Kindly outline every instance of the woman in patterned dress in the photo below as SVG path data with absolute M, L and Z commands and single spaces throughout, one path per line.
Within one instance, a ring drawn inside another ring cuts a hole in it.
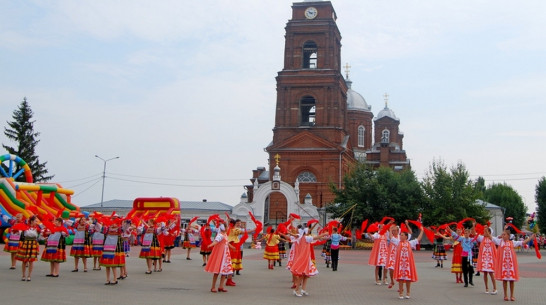
M 219 292 L 228 292 L 224 287 L 225 282 L 228 275 L 233 274 L 233 268 L 231 262 L 230 249 L 235 247 L 228 243 L 228 238 L 226 232 L 225 225 L 220 223 L 217 234 L 213 242 L 208 247 L 212 249 L 209 259 L 204 269 L 206 271 L 213 274 L 212 285 L 210 291 L 214 293 Z M 216 290 L 216 284 L 219 274 L 221 277 L 219 286 Z
M 47 230 L 46 246 L 42 253 L 41 260 L 45 261 L 50 263 L 50 273 L 45 276 L 49 277 L 59 277 L 60 263 L 66 262 L 66 252 L 65 250 L 66 246 L 65 237 L 68 236 L 68 231 L 63 226 L 63 219 L 59 217 L 53 221 L 54 226 L 51 230 Z
M 408 232 L 400 232 L 400 241 L 395 241 L 395 244 L 398 243 L 395 261 L 394 274 L 394 278 L 399 284 L 399 298 L 401 299 L 405 298 L 409 300 L 411 291 L 411 282 L 418 282 L 418 277 L 412 250 L 414 249 L 421 239 L 424 231 L 422 227 L 417 238 L 410 241 L 408 241 Z M 404 297 L 404 282 L 406 285 L 406 294 Z
M 491 235 L 491 230 L 488 226 L 484 226 L 484 230 L 483 235 L 478 235 L 477 240 L 480 244 L 479 254 L 477 260 L 477 265 L 476 267 L 478 272 L 483 272 L 485 288 L 485 293 L 488 294 L 496 295 L 497 293 L 496 283 L 494 275 L 495 267 L 497 260 L 497 253 L 496 244 L 500 244 L 500 239 Z M 493 289 L 490 294 L 488 286 L 488 275 L 490 276 L 493 288 Z
M 495 278 L 499 281 L 503 281 L 504 300 L 508 302 L 508 282 L 510 286 L 510 300 L 515 302 L 514 291 L 515 282 L 519 280 L 519 271 L 517 257 L 513 248 L 523 246 L 536 236 L 534 234 L 522 241 L 510 241 L 510 232 L 506 227 L 501 236 L 501 240 L 498 245 L 497 261 L 495 267 Z
M 436 268 L 441 267 L 439 268 L 443 268 L 443 261 L 448 259 L 447 258 L 446 251 L 444 245 L 444 237 L 441 232 L 437 232 L 435 235 L 434 242 L 434 249 L 432 258 L 436 260 L 437 262 Z
M 372 235 L 374 242 L 371 253 L 369 258 L 368 265 L 375 266 L 375 277 L 376 285 L 381 285 L 381 270 L 386 266 L 388 254 L 388 248 L 387 237 L 385 233 L 381 234 L 377 232 Z M 387 282 L 386 275 L 388 270 L 384 269 L 383 272 L 383 283 L 386 284 Z M 383 226 L 382 224 L 377 227 L 381 230 Z
M 72 247 L 69 255 L 74 257 L 74 268 L 71 272 L 78 272 L 79 259 L 81 258 L 84 266 L 84 272 L 87 272 L 87 258 L 91 256 L 91 240 L 89 234 L 89 225 L 84 217 L 80 217 L 74 225 L 75 233 Z
M 455 241 L 453 243 L 453 255 L 452 260 L 451 273 L 454 273 L 456 276 L 456 283 L 464 283 L 462 279 L 462 247 L 460 243 L 461 242 Z M 459 237 L 462 233 L 462 228 L 457 228 L 456 232 Z M 451 236 L 450 239 L 452 239 Z
M 160 260 L 162 255 L 161 250 L 157 236 L 160 231 L 160 228 L 156 228 L 154 219 L 148 219 L 146 226 L 140 229 L 143 230 L 143 236 L 142 245 L 139 257 L 140 258 L 146 259 L 147 271 L 144 273 L 148 274 L 152 273 L 151 269 L 153 263 L 155 267 L 154 261 Z
M 293 290 L 293 294 L 298 297 L 310 294 L 306 291 L 306 287 L 309 277 L 316 275 L 319 273 L 315 265 L 312 260 L 311 251 L 311 244 L 314 240 L 329 236 L 327 232 L 326 232 L 318 236 L 311 236 L 310 232 L 312 231 L 313 227 L 304 228 L 299 230 L 299 236 L 293 245 L 295 247 L 293 260 L 290 266 L 290 270 L 295 278 L 295 289 Z
M 103 249 L 103 253 L 100 260 L 100 265 L 106 267 L 106 280 L 105 285 L 114 285 L 118 284 L 117 275 L 117 267 L 121 267 L 125 266 L 125 255 L 123 249 L 123 242 L 121 236 L 121 230 L 120 226 L 118 222 L 117 216 L 114 216 L 111 223 L 109 227 L 106 228 L 106 233 L 107 232 Z M 116 281 L 111 281 L 111 273 L 113 274 L 113 278 Z
M 31 281 L 31 276 L 33 269 L 34 263 L 37 259 L 39 251 L 39 245 L 37 239 L 40 232 L 40 229 L 37 224 L 37 219 L 35 214 L 28 219 L 28 226 L 21 223 L 19 224 L 25 226 L 21 237 L 21 241 L 16 255 L 16 259 L 22 262 L 22 281 Z M 26 273 L 27 267 L 28 263 L 28 274 Z
M 16 259 L 15 259 L 20 242 L 21 235 L 21 231 L 15 230 L 14 231 L 13 226 L 19 223 L 22 223 L 23 219 L 23 215 L 19 212 L 13 219 L 9 219 L 9 217 L 5 215 L 1 215 L 3 216 L 5 222 L 9 223 L 13 227 L 9 230 L 9 234 L 8 241 L 5 245 L 3 251 L 10 253 L 11 259 L 11 265 L 9 269 L 14 270 L 16 267 Z
M 394 268 L 396 260 L 396 257 L 397 245 L 399 242 L 399 233 L 400 229 L 398 226 L 394 225 L 389 228 L 389 255 L 387 260 L 386 269 L 388 270 L 389 274 L 391 280 L 389 285 L 388 288 L 392 288 L 394 285 Z

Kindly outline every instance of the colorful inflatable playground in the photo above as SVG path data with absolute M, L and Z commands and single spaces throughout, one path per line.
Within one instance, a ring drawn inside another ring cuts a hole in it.
M 79 207 L 71 202 L 71 195 L 75 192 L 64 188 L 60 184 L 46 183 L 33 183 L 33 179 L 31 171 L 28 165 L 24 160 L 17 156 L 9 154 L 0 155 L 0 163 L 5 166 L 0 166 L 0 213 L 12 219 L 16 214 L 22 214 L 24 218 L 35 215 L 42 219 L 45 216 L 52 217 L 61 216 L 64 218 L 74 217 L 81 214 Z M 10 226 L 3 218 L 0 226 L 4 228 Z M 25 182 L 20 182 L 14 181 L 23 174 L 25 178 Z M 16 170 L 17 166 L 21 169 Z
M 33 183 L 32 173 L 27 163 L 19 157 L 11 154 L 0 155 L 0 203 L 0 214 L 7 217 L 0 217 L 0 234 L 5 242 L 11 225 L 6 221 L 12 219 L 20 213 L 25 220 L 35 214 L 41 220 L 51 221 L 56 217 L 73 220 L 80 217 L 89 217 L 89 212 L 81 212 L 79 207 L 71 202 L 71 197 L 75 191 L 66 189 L 60 185 L 52 183 Z M 150 218 L 162 221 L 174 220 L 179 228 L 180 224 L 180 204 L 178 199 L 170 197 L 161 197 L 159 198 L 138 198 L 134 200 L 132 209 L 124 219 L 133 220 L 135 224 Z M 26 182 L 15 181 L 23 174 Z M 107 218 L 96 211 L 92 216 Z M 71 238 L 67 238 L 67 244 L 70 244 Z

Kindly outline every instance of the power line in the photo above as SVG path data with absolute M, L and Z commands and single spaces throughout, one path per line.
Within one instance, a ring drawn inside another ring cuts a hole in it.
M 137 183 L 146 184 L 159 185 L 170 186 L 191 187 L 241 187 L 244 186 L 239 184 L 235 185 L 190 185 L 182 184 L 162 183 L 157 182 L 141 181 L 128 179 L 124 179 L 112 177 L 106 177 L 115 180 L 130 182 Z M 212 180 L 206 180 L 209 181 L 214 181 Z
M 249 178 L 235 179 L 192 179 L 172 178 L 157 177 L 143 176 L 131 175 L 116 173 L 111 173 L 109 174 L 127 177 L 140 178 L 157 180 L 161 180 L 182 181 L 234 181 L 249 180 Z

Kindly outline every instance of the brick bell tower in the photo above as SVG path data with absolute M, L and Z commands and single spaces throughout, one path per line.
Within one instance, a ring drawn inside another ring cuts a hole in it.
M 341 36 L 336 23 L 336 13 L 330 1 L 307 1 L 292 4 L 292 16 L 286 26 L 284 57 L 284 66 L 276 78 L 277 84 L 277 97 L 273 140 L 266 149 L 269 156 L 269 174 L 274 173 L 275 159 L 280 158 L 281 175 L 284 181 L 293 185 L 299 179 L 299 203 L 310 200 L 318 208 L 332 202 L 334 197 L 329 188 L 330 183 L 341 186 L 342 178 L 348 171 L 351 164 L 356 163 L 349 138 L 347 112 L 347 85 L 341 73 Z M 284 197 L 277 192 L 270 195 L 270 214 L 279 213 L 273 210 L 282 211 Z

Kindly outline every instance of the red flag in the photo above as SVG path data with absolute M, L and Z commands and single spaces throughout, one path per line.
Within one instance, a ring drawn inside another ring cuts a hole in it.
M 424 227 L 424 232 L 427 237 L 428 240 L 432 243 L 434 243 L 434 239 L 435 235 L 433 231 L 429 229 L 425 228 Z
M 368 223 L 368 219 L 367 219 L 362 222 L 360 231 L 363 233 L 366 232 L 366 228 Z
M 535 252 L 538 259 L 541 259 L 541 254 L 539 250 L 540 249 L 538 244 L 536 236 L 535 237 L 533 241 L 534 243 Z
M 409 231 L 405 224 L 406 223 L 401 223 L 400 228 L 401 226 L 401 232 L 409 233 Z

